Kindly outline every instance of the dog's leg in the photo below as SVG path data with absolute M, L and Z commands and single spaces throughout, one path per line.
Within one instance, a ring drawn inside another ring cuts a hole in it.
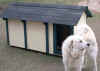
M 97 61 L 96 57 L 92 57 L 93 65 L 93 71 L 97 71 Z
M 69 67 L 65 64 L 64 65 L 65 71 L 69 71 Z
M 76 70 L 74 71 L 82 71 L 82 66 L 80 66 L 82 65 L 78 66 Z
M 98 60 L 94 59 L 94 69 L 92 70 L 97 71 L 97 61 Z
M 93 70 L 92 68 L 93 71 L 97 71 L 97 52 L 93 51 L 95 52 L 91 52 L 90 55 L 91 60 L 92 64 L 93 68 L 92 66 Z
M 88 63 L 88 56 L 86 54 L 82 60 L 82 69 L 86 69 L 87 67 L 87 63 L 88 65 L 87 61 Z
M 79 68 L 75 71 L 82 71 L 82 68 Z
M 82 59 L 82 67 L 84 70 L 85 66 L 85 56 L 83 56 Z

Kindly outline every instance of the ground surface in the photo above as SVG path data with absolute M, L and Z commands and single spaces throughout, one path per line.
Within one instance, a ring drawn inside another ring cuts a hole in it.
M 5 33 L 6 35 L 5 29 L 5 25 L 0 19 L 0 71 L 64 71 L 64 70 L 61 58 L 60 57 L 48 56 L 37 53 L 32 52 L 20 49 L 7 46 L 6 42 L 6 38 Z M 93 13 L 93 18 L 89 18 L 87 21 L 87 23 L 91 26 L 94 31 L 96 35 L 99 46 L 100 46 L 100 15 L 99 13 L 95 14 L 97 13 Z M 100 53 L 98 56 L 98 71 L 100 71 Z M 12 0 L 0 0 L 0 2 L 4 3 L 1 1 L 14 1 Z M 76 0 L 69 0 L 68 2 L 70 1 L 71 3 L 75 1 Z M 81 1 L 82 0 L 77 0 L 77 2 Z M 88 70 L 84 70 L 87 71 L 92 71 L 90 70 L 86 69 Z M 40 0 L 35 0 L 38 1 Z M 53 0 L 48 0 L 51 1 Z M 4 5 L 3 6 L 4 8 Z
M 62 62 L 61 57 L 50 56 L 42 55 L 42 54 L 29 51 L 27 51 L 25 50 L 12 47 L 9 47 L 6 43 L 6 38 L 5 34 L 6 34 L 5 30 L 5 26 L 4 22 L 0 21 L 0 71 L 64 71 L 63 65 Z M 100 31 L 99 33 L 100 27 L 99 29 L 100 25 L 99 23 L 100 21 L 98 19 L 92 18 L 91 18 L 92 20 L 89 19 L 88 21 L 89 24 L 92 28 L 96 34 L 97 40 L 99 44 L 100 47 L 100 40 L 98 39 L 100 39 L 99 35 L 100 37 Z M 100 70 L 100 61 L 99 57 L 100 59 L 100 53 L 98 56 L 98 71 Z M 88 69 L 85 69 L 87 70 L 83 70 L 86 71 L 92 71 Z M 94 17 L 96 16 L 97 18 L 98 16 L 98 14 L 96 14 Z M 96 21 L 91 21 L 94 20 Z M 93 23 L 94 22 L 96 23 Z
M 5 28 L 4 26 L 6 25 L 0 21 L 0 71 L 64 71 L 63 65 L 62 62 L 61 57 L 49 56 L 43 55 L 39 53 L 31 52 L 33 51 L 28 51 L 21 49 L 10 47 L 6 44 Z
M 61 63 L 61 58 L 50 56 L 48 56 L 42 55 L 38 53 L 38 54 L 36 53 L 23 50 L 9 47 L 7 46 L 1 46 L 0 44 L 0 71 L 64 71 L 63 68 L 62 61 Z

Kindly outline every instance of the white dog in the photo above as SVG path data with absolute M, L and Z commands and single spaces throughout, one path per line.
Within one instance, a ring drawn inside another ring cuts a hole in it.
M 90 60 L 92 63 L 92 67 L 90 68 L 94 68 L 91 70 L 96 71 L 97 71 L 97 60 L 96 62 L 97 58 L 98 48 L 96 39 L 94 34 L 91 28 L 86 24 L 80 24 L 76 26 L 75 32 L 73 36 L 77 37 L 75 38 L 80 38 L 81 35 L 82 39 L 83 37 L 82 41 L 87 41 L 85 42 L 89 43 L 89 47 L 87 48 L 86 49 L 86 53 L 83 52 L 82 55 L 83 53 L 83 57 L 82 56 L 77 55 L 81 58 L 83 58 L 82 60 L 79 60 L 79 62 L 83 62 L 84 64 L 84 59 L 86 60 L 84 57 L 84 55 L 86 57 L 90 57 L 88 58 L 92 60 Z M 68 65 L 68 63 L 69 57 L 67 51 L 68 53 L 68 47 L 72 46 L 67 44 L 69 44 L 72 43 L 67 40 L 69 39 L 66 39 L 63 44 L 62 49 L 63 62 L 65 67 L 65 71 L 68 71 L 69 66 L 68 68 L 69 63 Z M 80 67 L 81 68 L 82 67 L 82 63 L 80 63 L 80 66 L 79 66 L 77 71 L 81 71 Z M 69 40 L 75 39 L 73 38 Z M 78 35 L 79 37 L 75 36 Z M 79 47 L 81 46 L 79 45 L 78 45 Z M 78 65 L 77 63 L 76 66 Z M 74 47 L 76 47 L 75 45 Z M 74 65 L 73 63 L 72 65 Z
M 74 71 L 81 71 L 82 70 L 82 66 L 84 61 L 84 57 L 86 50 L 86 48 L 88 48 L 90 44 L 85 41 L 81 36 L 75 35 L 73 35 L 69 37 L 64 41 L 62 48 L 62 50 L 63 62 L 65 67 L 65 71 L 71 71 L 71 69 L 74 69 Z
M 90 43 L 90 47 L 87 49 L 87 51 L 86 51 L 86 55 L 84 56 L 89 57 L 87 59 L 92 59 L 87 61 L 91 61 L 92 64 L 92 67 L 89 68 L 92 68 L 93 71 L 97 71 L 97 54 L 98 54 L 98 45 L 97 44 L 96 38 L 94 33 L 93 30 L 87 24 L 84 24 L 82 25 L 82 24 L 78 24 L 76 28 L 76 32 L 74 34 L 76 34 L 82 36 L 87 42 Z M 86 60 L 86 59 L 85 59 Z

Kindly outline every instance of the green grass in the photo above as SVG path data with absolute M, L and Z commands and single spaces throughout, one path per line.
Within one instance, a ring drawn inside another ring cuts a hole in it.
M 0 0 L 0 4 L 7 4 L 11 2 L 14 2 L 16 0 Z
M 16 0 L 19 2 L 34 2 L 47 3 L 54 3 L 67 4 L 75 4 L 79 2 L 81 0 Z
M 54 3 L 67 4 L 76 4 L 80 1 L 82 0 L 0 0 L 0 4 L 7 4 L 11 2 L 33 2 L 46 3 Z

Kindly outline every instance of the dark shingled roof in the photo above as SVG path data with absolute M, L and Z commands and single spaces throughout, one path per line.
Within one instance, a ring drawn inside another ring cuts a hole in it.
M 88 17 L 92 17 L 92 15 L 90 11 L 89 12 L 88 7 L 78 6 L 61 5 L 57 4 L 47 4 L 33 3 L 29 3 L 17 2 L 15 3 L 9 4 L 8 8 L 4 11 L 1 17 L 3 18 L 14 19 L 25 20 L 29 21 L 33 21 L 38 22 L 36 21 L 41 22 L 47 22 L 59 24 L 73 25 L 77 23 L 81 16 L 83 12 L 85 12 L 87 16 Z

